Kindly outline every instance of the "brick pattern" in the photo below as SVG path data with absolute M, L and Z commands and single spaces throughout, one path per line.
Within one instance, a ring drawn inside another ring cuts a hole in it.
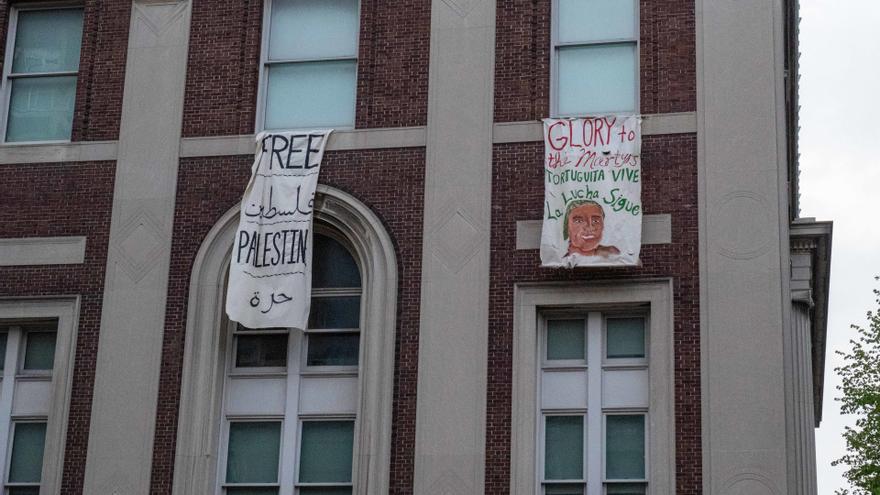
M 254 130 L 258 80 L 263 6 L 262 0 L 193 0 L 192 6 L 187 75 L 184 100 L 183 125 L 183 136 L 203 136 L 249 134 Z
M 71 141 L 114 140 L 118 138 L 121 113 L 126 55 L 131 4 L 130 0 L 86 0 L 84 4 L 84 21 Z M 5 56 L 5 47 L 8 36 L 8 21 L 10 10 L 10 2 L 0 0 L 0 24 L 3 34 L 0 40 L 0 70 Z
M 674 306 L 676 468 L 677 494 L 701 494 L 701 442 L 698 232 L 697 211 L 696 137 L 692 135 L 646 137 L 643 142 L 643 206 L 646 214 L 672 214 L 672 244 L 644 246 L 641 253 L 642 266 L 630 268 L 573 269 L 541 269 L 538 250 L 515 250 L 516 221 L 541 219 L 543 214 L 543 143 L 495 145 L 493 161 L 493 198 L 506 198 L 502 208 L 499 202 L 492 210 L 487 411 L 486 466 L 486 494 L 509 494 L 510 480 L 510 462 L 513 294 L 515 284 L 529 282 L 614 280 L 635 280 L 653 277 L 668 277 L 673 280 Z
M 0 168 L 0 238 L 59 236 L 83 236 L 87 238 L 84 264 L 65 265 L 0 267 L 0 297 L 31 297 L 65 295 L 79 295 L 81 299 L 74 360 L 74 366 L 61 494 L 82 494 L 85 467 L 102 302 L 115 168 L 114 162 L 83 162 L 61 164 L 5 165 Z
M 73 124 L 72 141 L 116 140 L 119 136 L 129 29 L 132 2 L 128 0 L 90 0 L 85 2 L 83 36 Z
M 495 122 L 534 120 L 548 117 L 550 100 L 550 44 L 551 0 L 511 0 L 498 3 L 496 25 Z M 685 0 L 640 0 L 640 96 L 641 112 L 645 114 L 696 111 L 696 67 L 694 2 Z
M 320 182 L 349 192 L 367 205 L 383 222 L 394 242 L 398 258 L 397 329 L 395 351 L 391 475 L 392 494 L 412 493 L 416 403 L 416 379 L 418 364 L 418 347 L 424 179 L 424 149 L 399 149 L 370 151 L 328 152 L 322 166 Z M 180 389 L 190 277 L 195 256 L 206 234 L 222 215 L 239 202 L 250 173 L 252 159 L 246 156 L 183 159 L 179 171 L 169 284 L 152 469 L 151 494 L 171 494 L 180 395 Z M 221 168 L 224 174 L 214 173 Z
M 194 0 L 183 122 L 183 135 L 188 137 L 245 134 L 253 133 L 255 126 L 263 11 L 263 0 Z M 430 2 L 426 0 L 404 0 L 400 2 L 383 2 L 379 0 L 361 0 L 361 12 L 356 113 L 356 128 L 366 128 L 426 125 L 430 13 Z

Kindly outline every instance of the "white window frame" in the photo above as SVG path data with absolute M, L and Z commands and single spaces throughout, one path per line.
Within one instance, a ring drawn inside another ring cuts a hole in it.
M 314 207 L 316 221 L 327 225 L 344 236 L 360 268 L 362 281 L 360 372 L 358 376 L 359 397 L 353 465 L 353 494 L 364 495 L 388 492 L 390 484 L 391 432 L 397 304 L 397 262 L 394 245 L 379 218 L 365 205 L 348 193 L 319 184 Z M 240 209 L 236 206 L 228 211 L 208 233 L 195 259 L 191 277 L 181 389 L 181 397 L 188 398 L 180 403 L 172 494 L 216 493 L 218 458 L 222 449 L 221 422 L 223 387 L 226 371 L 227 340 L 231 334 L 223 324 L 224 290 Z M 287 398 L 297 396 L 288 391 Z
M 640 55 L 641 51 L 640 28 L 640 6 L 638 0 L 631 0 L 635 3 L 634 30 L 635 36 L 631 38 L 617 38 L 588 41 L 562 43 L 558 41 L 559 17 L 559 0 L 552 0 L 551 11 L 550 77 L 550 116 L 556 118 L 581 117 L 592 115 L 605 115 L 601 114 L 577 115 L 571 114 L 560 114 L 558 108 L 559 89 L 558 91 L 559 75 L 558 48 L 573 46 L 589 46 L 635 44 L 634 93 L 634 113 L 639 115 L 641 111 L 640 98 Z
M 356 124 L 358 75 L 360 55 L 360 45 L 358 41 L 353 58 L 349 56 L 339 57 L 290 59 L 269 61 L 269 43 L 270 37 L 272 8 L 273 0 L 268 0 L 264 2 L 259 71 L 259 83 L 258 90 L 255 129 L 256 134 L 265 130 L 265 116 L 268 88 L 268 73 L 267 69 L 268 65 L 303 62 L 344 61 L 355 60 L 355 107 L 354 111 L 355 121 L 349 126 L 336 126 L 335 130 L 353 130 Z M 358 0 L 357 5 L 358 31 L 356 39 L 360 39 L 361 2 Z M 309 130 L 313 126 L 306 126 L 287 129 L 296 131 L 303 130 Z
M 578 311 L 542 311 L 540 315 L 538 359 L 541 363 L 536 379 L 537 397 L 542 397 L 542 372 L 567 371 L 585 371 L 589 385 L 586 390 L 588 399 L 586 408 L 545 409 L 536 403 L 538 422 L 535 426 L 539 436 L 538 479 L 537 493 L 544 493 L 543 486 L 549 484 L 581 484 L 585 486 L 585 493 L 604 493 L 607 483 L 641 483 L 650 484 L 648 478 L 627 480 L 609 479 L 606 475 L 606 431 L 607 417 L 613 415 L 640 415 L 646 417 L 645 443 L 645 465 L 647 474 L 650 461 L 647 448 L 649 408 L 635 408 L 607 407 L 602 404 L 603 391 L 602 379 L 604 370 L 650 370 L 648 353 L 650 338 L 650 317 L 642 308 L 620 309 L 585 309 Z M 546 420 L 547 416 L 582 416 L 584 420 L 583 461 L 583 477 L 579 480 L 545 480 L 545 448 Z M 643 318 L 645 323 L 645 358 L 607 358 L 607 320 L 622 317 Z M 583 320 L 585 336 L 586 358 L 583 362 L 577 360 L 546 360 L 547 352 L 548 321 Z
M 580 283 L 522 284 L 515 285 L 514 299 L 512 403 L 511 420 L 511 495 L 533 495 L 540 492 L 543 475 L 543 442 L 541 438 L 543 414 L 539 413 L 539 373 L 542 367 L 540 334 L 544 313 L 577 311 L 583 313 L 608 311 L 632 308 L 644 309 L 649 318 L 646 353 L 650 360 L 649 375 L 649 413 L 646 420 L 646 457 L 647 493 L 651 495 L 675 495 L 675 455 L 673 345 L 672 281 L 667 279 L 649 281 L 586 284 Z M 587 463 L 585 474 L 589 484 L 590 470 L 604 482 L 604 453 L 602 463 Z M 600 349 L 591 349 L 588 343 L 588 352 L 600 358 L 603 368 L 607 366 L 604 359 L 604 341 Z M 599 430 L 604 437 L 605 416 L 610 410 L 601 412 Z M 614 409 L 613 413 L 643 413 L 643 410 Z M 589 394 L 602 392 L 591 380 Z M 591 430 L 585 422 L 586 435 Z M 583 457 L 592 459 L 585 450 Z M 604 441 L 595 443 L 602 448 Z M 600 495 L 589 491 L 587 495 Z M 604 335 L 604 323 L 600 323 Z M 626 368 L 632 364 L 620 364 Z
M 30 2 L 28 3 L 16 3 L 11 6 L 7 32 L 6 46 L 0 90 L 3 101 L 3 111 L 0 117 L 0 144 L 12 146 L 17 145 L 65 143 L 71 142 L 71 138 L 58 140 L 19 141 L 7 142 L 6 138 L 11 99 L 11 80 L 32 74 L 11 74 L 14 52 L 15 40 L 17 33 L 18 14 L 22 11 L 76 9 L 85 10 L 83 4 L 72 2 Z M 78 85 L 79 70 L 76 71 L 65 71 L 46 73 L 33 73 L 48 76 L 76 76 Z M 80 48 L 80 64 L 81 60 L 81 46 Z
M 300 414 L 299 393 L 300 382 L 303 377 L 359 377 L 360 365 L 307 366 L 307 344 L 309 335 L 328 333 L 357 333 L 359 337 L 359 355 L 364 346 L 361 317 L 358 328 L 354 328 L 332 329 L 309 329 L 305 332 L 293 329 L 257 329 L 238 332 L 236 322 L 226 320 L 226 325 L 230 334 L 226 364 L 227 378 L 268 377 L 284 378 L 286 382 L 286 401 L 284 415 L 243 415 L 223 414 L 221 429 L 221 453 L 218 457 L 217 495 L 223 495 L 228 487 L 249 488 L 277 487 L 280 495 L 292 495 L 303 487 L 320 487 L 353 486 L 353 481 L 348 483 L 299 483 L 299 460 L 303 421 L 321 421 L 342 420 L 354 422 L 354 442 L 353 463 L 357 460 L 358 417 L 351 414 Z M 276 483 L 232 484 L 226 482 L 226 473 L 230 425 L 234 422 L 281 422 L 278 479 Z M 236 367 L 237 342 L 236 335 L 279 335 L 288 335 L 288 342 L 286 367 Z M 359 296 L 362 302 L 363 284 L 355 288 L 313 288 L 310 297 Z M 315 223 L 313 233 L 329 237 L 342 244 L 353 257 L 353 248 L 345 239 L 331 228 Z M 224 411 L 229 381 L 224 388 Z
M 4 467 L 2 483 L 6 482 L 11 454 L 12 422 L 45 421 L 47 425 L 41 480 L 41 493 L 56 493 L 60 492 L 73 372 L 77 325 L 79 314 L 80 297 L 76 297 L 0 299 L 0 320 L 43 320 L 53 318 L 58 319 L 52 375 L 28 373 L 21 373 L 18 365 L 11 376 L 26 380 L 44 380 L 51 376 L 51 400 L 48 417 L 17 416 L 11 415 L 13 383 L 3 380 L 3 409 L 10 411 L 10 415 L 0 415 L 0 446 L 5 447 L 0 465 Z M 7 341 L 7 357 L 11 357 L 20 351 L 10 346 Z M 4 373 L 9 376 L 9 363 L 14 360 L 7 359 Z M 8 385 L 9 393 L 4 392 Z

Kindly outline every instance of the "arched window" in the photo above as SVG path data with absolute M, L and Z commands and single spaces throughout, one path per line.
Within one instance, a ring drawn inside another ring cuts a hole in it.
M 314 232 L 312 310 L 307 330 L 245 328 L 224 317 L 222 302 L 231 246 L 237 219 L 237 209 L 226 214 L 204 242 L 193 270 L 188 320 L 173 493 L 312 495 L 387 493 L 390 452 L 390 428 L 395 320 L 396 266 L 392 244 L 377 218 L 353 196 L 319 185 Z
M 218 465 L 220 493 L 230 495 L 258 493 L 268 495 L 350 494 L 352 489 L 353 452 L 357 419 L 360 331 L 361 275 L 355 259 L 344 245 L 343 237 L 332 230 L 316 225 L 313 247 L 313 271 L 311 312 L 306 332 L 286 328 L 250 329 L 234 322 L 227 323 L 232 336 L 227 341 L 226 379 L 224 387 L 221 453 Z

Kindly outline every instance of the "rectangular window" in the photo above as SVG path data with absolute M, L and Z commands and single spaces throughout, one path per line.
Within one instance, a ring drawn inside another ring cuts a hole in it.
M 13 426 L 13 439 L 11 449 L 7 481 L 6 485 L 10 494 L 17 494 L 38 493 L 41 479 L 46 433 L 46 422 L 16 422 Z
M 605 455 L 605 476 L 608 493 L 645 493 L 645 483 L 635 483 L 631 481 L 646 481 L 645 414 L 615 414 L 606 416 Z
M 545 451 L 544 462 L 545 468 L 544 476 L 546 481 L 557 481 L 561 480 L 578 481 L 583 480 L 583 448 L 585 440 L 584 435 L 584 417 L 579 415 L 571 416 L 546 416 L 545 421 Z
M 546 344 L 546 361 L 573 361 L 584 362 L 586 358 L 586 348 L 585 319 L 555 319 L 547 321 Z
M 351 494 L 354 429 L 354 421 L 303 421 L 301 427 L 298 484 L 300 495 L 326 493 L 324 489 L 330 489 L 330 493 Z
M 635 0 L 554 0 L 552 39 L 552 70 L 554 82 L 552 114 L 559 117 L 570 117 L 616 113 L 638 113 L 638 8 Z
M 269 494 L 277 494 L 281 433 L 281 421 L 242 421 L 229 423 L 226 475 L 225 479 L 226 493 L 230 495 Z
M 325 333 L 307 333 L 307 366 L 357 366 L 359 361 L 359 349 L 360 333 L 354 332 L 329 332 Z
M 272 0 L 269 6 L 268 22 L 265 27 L 262 73 L 262 101 L 259 128 L 267 130 L 312 128 L 319 127 L 348 128 L 354 127 L 359 23 L 359 8 L 357 0 Z
M 53 369 L 54 363 L 56 331 L 47 331 L 47 327 L 38 327 L 36 328 L 27 330 L 25 334 L 25 340 L 24 357 L 22 369 L 23 372 L 49 372 Z
M 71 7 L 53 8 L 13 9 L 10 20 L 6 56 L 13 63 L 5 65 L 3 82 L 7 104 L 4 137 L 6 142 L 51 141 L 70 140 L 71 134 L 83 23 L 83 9 Z
M 594 311 L 586 312 L 567 311 L 548 314 L 543 318 L 539 354 L 542 358 L 539 373 L 538 413 L 542 419 L 538 431 L 541 454 L 539 487 L 543 495 L 645 494 L 647 489 L 646 421 L 648 412 L 648 364 L 646 349 L 647 318 L 639 314 Z
M 615 317 L 606 319 L 606 358 L 611 359 L 636 359 L 645 358 L 645 318 L 627 318 Z

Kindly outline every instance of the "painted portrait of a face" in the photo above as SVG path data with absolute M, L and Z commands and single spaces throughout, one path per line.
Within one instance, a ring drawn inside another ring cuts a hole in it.
M 606 256 L 619 254 L 619 250 L 614 246 L 605 246 L 601 245 L 604 228 L 605 215 L 602 206 L 593 201 L 573 201 L 568 206 L 564 220 L 563 237 L 569 240 L 569 246 L 567 256 L 575 253 L 585 256 Z

